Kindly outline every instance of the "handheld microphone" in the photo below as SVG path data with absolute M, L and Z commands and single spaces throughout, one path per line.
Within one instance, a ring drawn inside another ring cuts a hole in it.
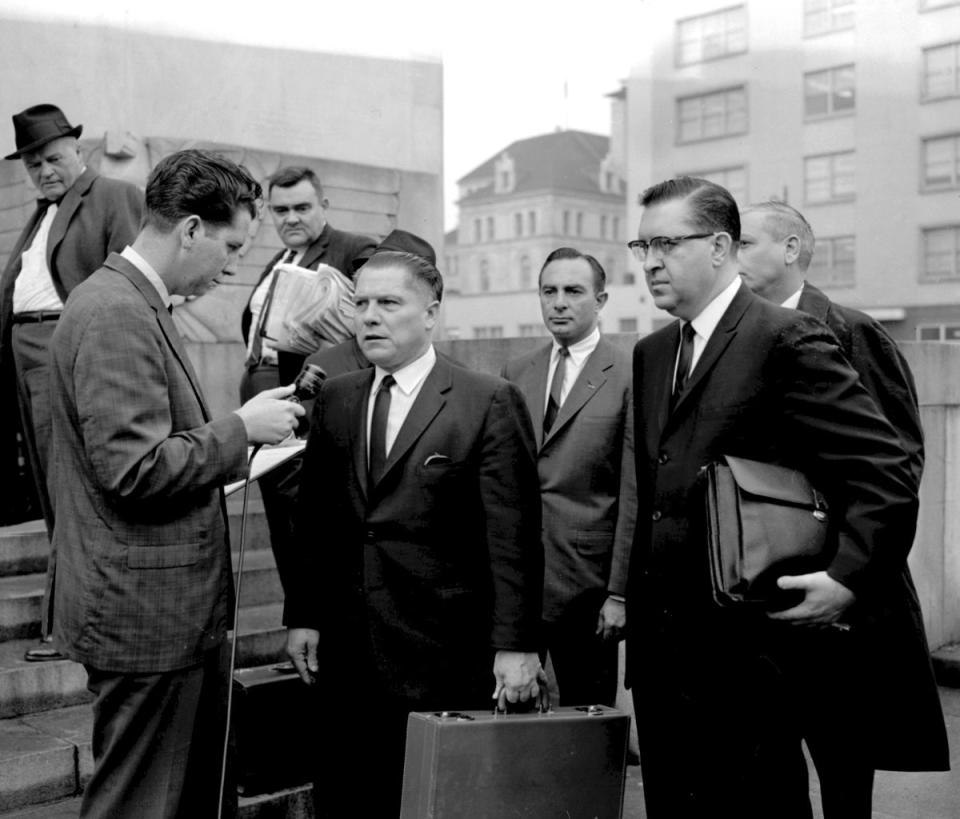
M 318 365 L 306 363 L 298 375 L 294 383 L 294 393 L 285 399 L 298 403 L 315 398 L 327 376 L 325 370 Z

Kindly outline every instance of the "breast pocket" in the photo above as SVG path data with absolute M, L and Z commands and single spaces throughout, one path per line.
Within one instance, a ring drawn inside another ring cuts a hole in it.
M 127 566 L 131 569 L 161 569 L 188 566 L 196 564 L 200 556 L 200 542 L 170 545 L 140 546 L 132 546 L 127 549 Z

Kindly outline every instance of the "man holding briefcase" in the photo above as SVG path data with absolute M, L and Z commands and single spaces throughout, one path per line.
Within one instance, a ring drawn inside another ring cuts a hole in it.
M 870 818 L 874 769 L 879 767 L 912 770 L 949 767 L 944 725 L 916 601 L 904 584 L 904 567 L 916 523 L 918 502 L 907 456 L 896 433 L 861 384 L 828 328 L 814 318 L 764 302 L 741 284 L 736 254 L 741 228 L 736 203 L 725 189 L 701 179 L 677 178 L 645 190 L 638 239 L 628 243 L 643 267 L 655 304 L 680 320 L 639 341 L 634 351 L 635 429 L 639 505 L 627 596 L 627 676 L 633 689 L 648 817 L 810 817 L 807 771 L 801 745 L 804 740 L 818 769 L 825 817 Z M 728 455 L 798 469 L 825 495 L 838 531 L 822 570 L 778 579 L 778 586 L 803 599 L 771 614 L 717 607 L 712 598 L 707 557 L 702 468 Z

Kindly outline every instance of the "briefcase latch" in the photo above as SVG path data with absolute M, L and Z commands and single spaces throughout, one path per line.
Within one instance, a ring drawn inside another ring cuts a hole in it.
M 813 491 L 813 499 L 814 509 L 812 513 L 813 517 L 818 521 L 823 522 L 827 520 L 827 505 L 823 496 L 815 489 Z
M 461 712 L 451 711 L 445 711 L 441 712 L 436 712 L 435 716 L 441 719 L 449 719 L 459 721 L 473 721 L 474 717 Z

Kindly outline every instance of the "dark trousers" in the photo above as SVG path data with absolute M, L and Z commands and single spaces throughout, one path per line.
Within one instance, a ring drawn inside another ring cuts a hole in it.
M 302 462 L 302 456 L 298 455 L 260 478 L 258 483 L 270 536 L 270 541 L 282 587 L 286 591 L 289 587 L 290 557 L 293 548 L 293 533 Z M 271 365 L 258 365 L 245 371 L 240 384 L 240 400 L 245 402 L 261 391 L 280 386 L 278 367 Z
M 48 486 L 51 428 L 49 385 L 49 359 L 50 341 L 57 324 L 55 320 L 34 323 L 14 324 L 12 328 L 12 350 L 16 371 L 18 400 L 25 447 L 49 538 L 52 534 L 54 519 L 53 507 Z M 52 629 L 53 583 L 55 574 L 56 556 L 51 547 L 47 570 L 47 577 L 41 617 L 41 629 L 43 636 L 49 636 Z
M 665 641 L 645 654 L 643 664 L 630 663 L 635 672 L 632 684 L 648 819 L 736 816 L 745 819 L 811 819 L 808 772 L 801 744 L 805 740 L 819 775 L 825 819 L 870 819 L 874 770 L 863 742 L 865 717 L 856 706 L 856 693 L 845 688 L 849 635 L 828 630 L 801 629 L 782 625 L 763 631 L 758 645 L 755 635 L 742 637 L 739 646 L 732 632 L 724 636 L 704 629 L 700 639 Z
M 583 595 L 569 606 L 558 620 L 543 624 L 547 652 L 551 659 L 559 691 L 560 705 L 567 706 L 598 704 L 614 706 L 617 691 L 618 647 L 617 641 L 605 641 L 596 632 L 599 611 L 607 592 L 603 591 L 602 595 Z
M 140 674 L 104 672 L 87 665 L 89 691 L 94 694 L 93 773 L 84 791 L 80 819 L 175 819 L 216 818 L 226 714 L 226 672 L 229 654 L 227 647 L 211 650 L 201 665 L 171 672 Z M 223 817 L 236 815 L 236 786 L 229 779 Z

